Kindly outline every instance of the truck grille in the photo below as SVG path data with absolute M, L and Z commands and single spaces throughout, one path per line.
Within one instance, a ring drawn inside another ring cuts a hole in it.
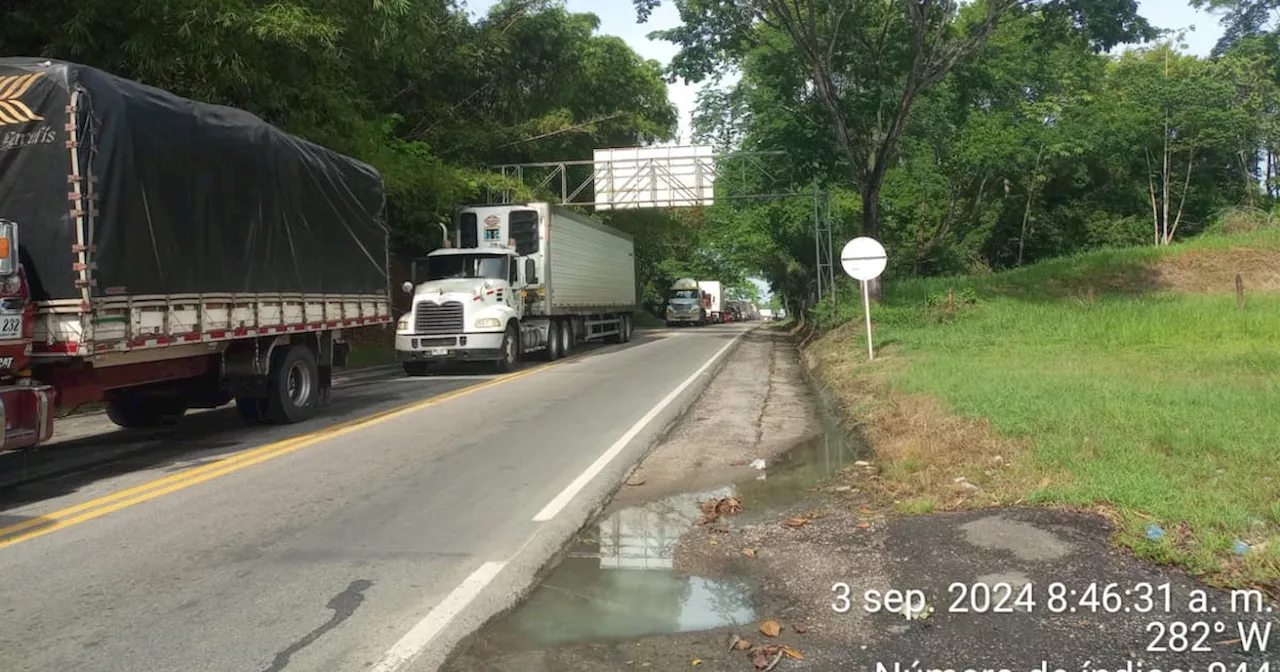
M 463 332 L 463 306 L 460 302 L 452 301 L 441 304 L 424 301 L 418 303 L 415 310 L 415 334 L 457 334 Z

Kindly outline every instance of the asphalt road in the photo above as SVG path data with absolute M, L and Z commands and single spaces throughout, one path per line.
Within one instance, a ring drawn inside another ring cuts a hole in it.
M 380 672 L 433 670 L 455 643 L 529 587 L 536 572 L 590 515 L 708 380 L 744 331 L 738 324 L 642 335 L 629 345 L 598 347 L 552 365 L 529 365 L 511 376 L 377 377 L 344 383 L 323 418 L 286 428 L 245 428 L 228 408 L 193 415 L 179 428 L 143 436 L 93 429 L 102 419 L 85 419 L 73 437 L 32 458 L 4 456 L 0 470 L 26 469 L 27 480 L 0 490 L 0 647 L 4 670 L 185 671 L 373 670 Z

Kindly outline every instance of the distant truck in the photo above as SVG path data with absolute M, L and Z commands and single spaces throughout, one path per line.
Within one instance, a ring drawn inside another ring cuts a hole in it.
M 402 290 L 412 295 L 412 309 L 398 319 L 395 339 L 397 356 L 409 376 L 428 375 L 432 364 L 475 361 L 492 363 L 500 371 L 511 371 L 526 354 L 542 351 L 548 360 L 558 360 L 580 343 L 595 340 L 629 343 L 633 334 L 633 316 L 637 308 L 637 274 L 633 240 L 629 235 L 555 204 L 537 202 L 466 207 L 458 211 L 453 241 L 414 264 Z
M 724 321 L 723 291 L 721 281 L 714 281 L 704 280 L 698 282 L 699 289 L 703 292 L 703 303 L 708 322 L 715 323 L 720 323 Z
M 391 323 L 388 295 L 388 235 L 382 178 L 372 167 L 286 133 L 241 110 L 195 102 L 82 65 L 35 58 L 0 58 L 0 315 L 0 405 L 5 421 L 0 451 L 34 446 L 51 437 L 56 409 L 103 401 L 110 420 L 125 428 L 172 424 L 191 408 L 215 408 L 234 400 L 241 416 L 249 422 L 292 423 L 311 417 L 330 392 L 334 367 L 345 363 L 344 328 Z
M 764 309 L 759 309 L 759 317 L 764 321 L 771 321 L 773 318 L 773 310 L 766 308 Z
M 709 315 L 703 304 L 703 293 L 699 288 L 699 283 L 691 278 L 683 278 L 675 281 L 668 292 L 666 308 L 666 326 L 671 327 L 681 325 L 693 325 L 700 326 L 706 324 Z

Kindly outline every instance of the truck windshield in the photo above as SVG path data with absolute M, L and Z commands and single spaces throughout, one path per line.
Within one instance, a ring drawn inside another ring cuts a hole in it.
M 465 278 L 506 279 L 507 275 L 507 257 L 495 255 L 452 255 L 432 257 L 428 260 L 427 277 L 428 281 L 447 279 Z
M 669 298 L 674 299 L 698 299 L 698 290 L 671 290 Z

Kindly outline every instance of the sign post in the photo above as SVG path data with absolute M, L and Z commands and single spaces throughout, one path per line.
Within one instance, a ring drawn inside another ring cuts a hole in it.
M 849 241 L 842 250 L 841 261 L 844 271 L 851 277 L 861 282 L 866 328 L 868 355 L 869 359 L 875 359 L 872 338 L 868 282 L 880 276 L 887 266 L 887 255 L 883 246 L 871 237 L 858 237 Z

